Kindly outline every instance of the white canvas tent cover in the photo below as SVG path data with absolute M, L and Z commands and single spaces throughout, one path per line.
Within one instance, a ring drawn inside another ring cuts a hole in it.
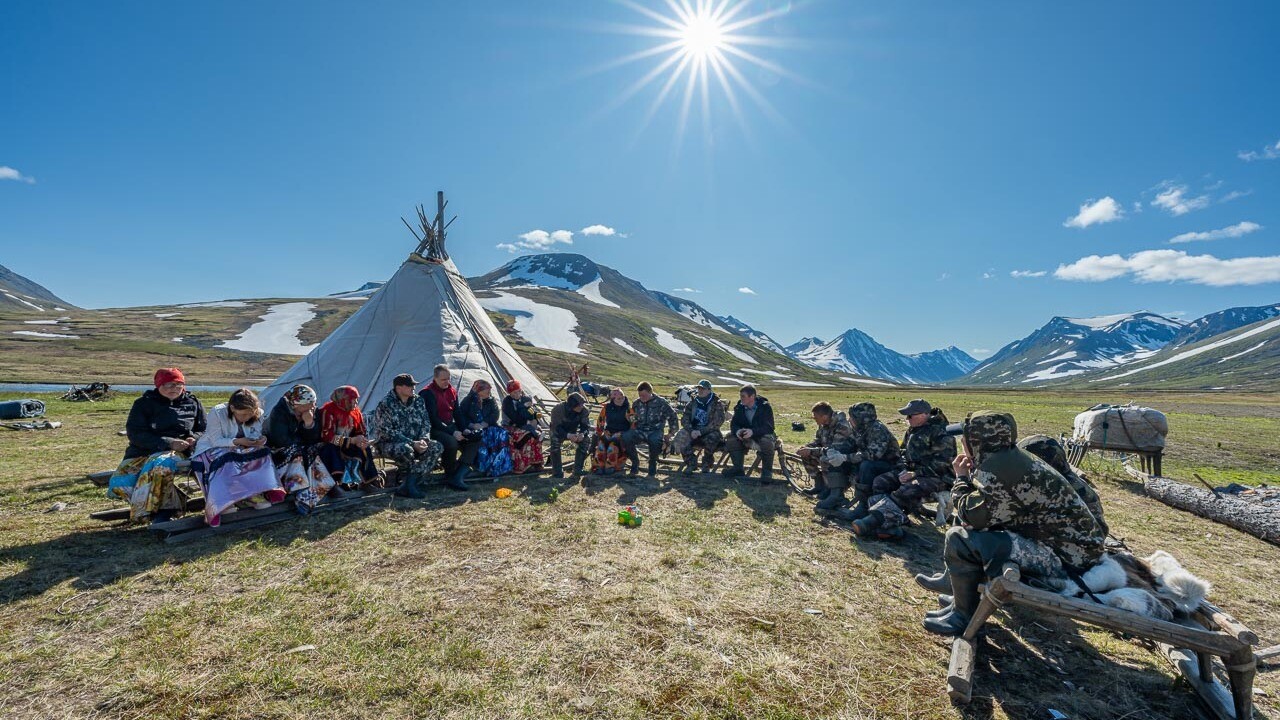
M 1155 451 L 1164 449 L 1168 430 L 1167 416 L 1160 411 L 1147 407 L 1141 407 L 1131 403 L 1126 405 L 1098 405 L 1077 415 L 1074 421 L 1072 441 L 1086 442 L 1093 447 L 1120 450 Z
M 551 406 L 558 399 L 522 360 L 487 315 L 451 260 L 433 261 L 412 253 L 391 279 L 333 333 L 261 393 L 264 406 L 268 411 L 291 386 L 301 383 L 315 388 L 322 402 L 339 386 L 350 385 L 361 391 L 360 408 L 367 414 L 391 389 L 394 376 L 409 372 L 421 383 L 429 382 L 434 365 L 444 364 L 452 370 L 452 379 L 463 395 L 476 379 L 484 378 L 495 386 L 495 397 L 502 397 L 508 380 L 519 380 L 525 393 Z

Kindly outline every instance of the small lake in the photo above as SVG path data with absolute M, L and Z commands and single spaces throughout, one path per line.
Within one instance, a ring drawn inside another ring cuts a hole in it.
M 72 386 L 65 384 L 15 383 L 0 383 L 0 393 L 66 393 Z M 196 393 L 231 392 L 243 386 L 237 385 L 188 385 L 187 390 Z M 112 391 L 123 393 L 139 393 L 155 388 L 151 385 L 140 385 L 122 384 L 111 386 Z M 255 391 L 261 391 L 265 386 L 246 386 Z

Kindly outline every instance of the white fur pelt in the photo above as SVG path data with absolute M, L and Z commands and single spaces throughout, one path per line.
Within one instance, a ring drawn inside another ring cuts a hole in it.
M 1107 554 L 1101 561 L 1082 576 L 1083 581 L 1098 599 L 1109 606 L 1162 620 L 1172 619 L 1175 613 L 1188 614 L 1195 610 L 1206 597 L 1211 587 L 1207 581 L 1190 573 L 1171 555 L 1164 551 L 1157 551 L 1146 558 L 1139 558 L 1127 553 Z M 1068 580 L 1065 588 L 1060 591 L 1063 596 L 1082 597 L 1085 593 L 1074 580 Z
M 936 493 L 937 509 L 935 522 L 938 527 L 946 527 L 953 509 L 953 493 L 949 490 L 943 490 Z

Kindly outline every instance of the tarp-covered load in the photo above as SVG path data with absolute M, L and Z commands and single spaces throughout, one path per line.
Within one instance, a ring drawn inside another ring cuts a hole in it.
M 1124 405 L 1097 405 L 1077 415 L 1074 424 L 1072 441 L 1076 443 L 1086 443 L 1091 447 L 1112 450 L 1122 450 L 1151 452 L 1164 450 L 1169 423 L 1165 414 L 1149 407 L 1141 407 L 1131 403 Z
M 38 417 L 45 414 L 45 404 L 39 400 L 31 399 L 22 399 L 0 403 L 0 419 L 9 420 Z

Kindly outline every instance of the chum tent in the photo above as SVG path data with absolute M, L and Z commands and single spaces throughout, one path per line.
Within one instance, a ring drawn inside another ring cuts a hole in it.
M 516 353 L 479 304 L 466 281 L 444 251 L 443 194 L 435 222 L 428 223 L 419 208 L 424 237 L 391 279 L 328 337 L 261 393 L 264 407 L 270 409 L 291 386 L 301 383 L 315 388 L 322 402 L 339 386 L 352 385 L 361 391 L 360 408 L 368 413 L 391 388 L 394 376 L 409 372 L 422 384 L 430 381 L 433 367 L 440 363 L 449 367 L 462 395 L 476 379 L 484 378 L 493 384 L 496 397 L 503 397 L 508 380 L 518 380 L 526 393 L 549 408 L 558 399 Z

